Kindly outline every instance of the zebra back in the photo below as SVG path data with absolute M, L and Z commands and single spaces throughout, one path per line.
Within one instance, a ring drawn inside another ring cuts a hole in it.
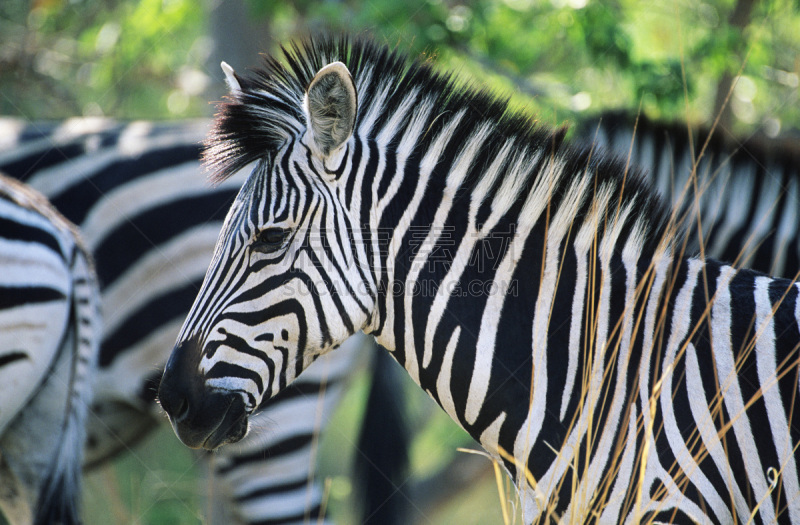
M 207 254 L 216 239 L 226 203 L 235 193 L 236 181 L 212 189 L 206 184 L 198 162 L 201 142 L 208 123 L 201 121 L 172 124 L 139 122 L 121 123 L 105 119 L 76 119 L 55 123 L 26 123 L 9 119 L 0 120 L 6 143 L 0 154 L 0 168 L 19 180 L 24 180 L 46 195 L 60 212 L 80 226 L 95 262 L 101 291 L 104 322 L 93 418 L 100 418 L 91 426 L 87 462 L 94 465 L 124 449 L 158 423 L 153 387 L 164 359 L 162 349 L 169 346 L 203 272 Z

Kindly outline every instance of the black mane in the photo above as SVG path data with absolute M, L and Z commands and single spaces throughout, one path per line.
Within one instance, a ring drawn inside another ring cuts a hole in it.
M 605 183 L 618 190 L 614 206 L 621 202 L 634 202 L 633 219 L 645 219 L 648 244 L 660 241 L 666 230 L 669 219 L 668 209 L 642 179 L 638 170 L 627 166 L 623 160 L 599 154 L 588 149 L 566 145 L 564 141 L 565 129 L 550 130 L 538 125 L 531 115 L 522 110 L 510 108 L 508 100 L 486 89 L 465 86 L 452 75 L 434 71 L 430 60 L 423 55 L 411 61 L 402 53 L 368 39 L 325 36 L 282 47 L 283 60 L 266 55 L 262 67 L 238 77 L 242 92 L 219 105 L 214 125 L 206 142 L 204 160 L 215 181 L 224 180 L 251 162 L 266 159 L 291 137 L 300 137 L 306 126 L 302 107 L 305 90 L 318 70 L 331 62 L 342 61 L 352 74 L 358 91 L 359 114 L 356 119 L 356 130 L 375 103 L 382 107 L 371 130 L 379 130 L 405 98 L 414 91 L 418 91 L 418 99 L 430 102 L 438 111 L 425 132 L 432 137 L 447 124 L 448 117 L 467 109 L 458 126 L 459 136 L 468 137 L 480 126 L 491 123 L 493 132 L 487 148 L 496 152 L 509 141 L 514 141 L 514 154 L 546 150 L 566 161 L 567 181 L 591 171 L 597 187 Z M 557 188 L 553 198 L 560 198 Z

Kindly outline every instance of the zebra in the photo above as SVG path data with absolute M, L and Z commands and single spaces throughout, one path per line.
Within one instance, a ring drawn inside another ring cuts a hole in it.
M 224 214 L 243 181 L 239 175 L 213 188 L 207 185 L 200 162 L 201 143 L 211 122 L 202 120 L 173 123 L 118 122 L 107 119 L 82 118 L 53 123 L 0 119 L 0 169 L 46 194 L 61 213 L 81 227 L 86 245 L 94 257 L 99 279 L 104 325 L 86 439 L 85 465 L 94 468 L 127 449 L 166 419 L 154 401 L 156 385 L 182 322 L 201 283 L 219 233 Z M 295 523 L 310 519 L 316 521 L 322 508 L 323 489 L 314 477 L 315 447 L 349 377 L 362 358 L 364 337 L 355 339 L 309 371 L 307 376 L 264 409 L 253 424 L 271 429 L 213 457 L 216 502 L 212 522 L 237 523 Z
M 797 407 L 800 302 L 796 283 L 677 252 L 682 232 L 664 204 L 636 171 L 614 158 L 564 142 L 564 132 L 545 129 L 489 92 L 460 86 L 453 76 L 436 72 L 426 60 L 408 61 L 402 53 L 364 39 L 325 37 L 293 44 L 248 77 L 226 68 L 231 100 L 221 105 L 204 154 L 219 182 L 246 166 L 252 171 L 228 213 L 208 271 L 165 368 L 157 395 L 179 439 L 188 446 L 213 450 L 246 437 L 249 417 L 264 400 L 279 394 L 311 364 L 360 329 L 374 336 L 443 409 L 503 465 L 518 487 L 524 521 L 718 523 L 800 521 Z
M 577 135 L 593 145 L 602 147 L 631 163 L 646 169 L 652 185 L 673 207 L 681 210 L 681 219 L 687 234 L 686 253 L 700 254 L 766 273 L 793 278 L 800 269 L 800 237 L 797 230 L 797 211 L 800 206 L 800 140 L 789 135 L 772 139 L 758 134 L 743 138 L 732 136 L 720 129 L 692 126 L 682 122 L 663 122 L 621 111 L 608 111 L 577 125 Z
M 15 524 L 33 523 L 42 525 L 79 523 L 80 482 L 83 435 L 99 343 L 99 297 L 91 261 L 74 227 L 55 211 L 41 195 L 13 179 L 0 175 L 0 258 L 3 270 L 0 274 L 0 514 Z

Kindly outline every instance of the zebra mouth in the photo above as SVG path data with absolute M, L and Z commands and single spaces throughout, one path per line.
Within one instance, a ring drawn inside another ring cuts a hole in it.
M 247 434 L 248 426 L 247 414 L 241 396 L 234 396 L 231 400 L 230 405 L 216 427 L 208 436 L 202 444 L 202 448 L 211 451 L 215 450 L 223 445 L 240 441 Z
M 244 402 L 240 395 L 224 394 L 217 392 L 210 394 L 192 410 L 188 409 L 174 417 L 170 417 L 173 429 L 180 440 L 188 447 L 198 449 L 214 450 L 226 444 L 239 441 L 246 435 L 248 428 L 248 420 Z

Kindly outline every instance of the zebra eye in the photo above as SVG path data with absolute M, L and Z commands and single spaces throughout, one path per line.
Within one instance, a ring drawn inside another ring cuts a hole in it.
M 291 231 L 281 228 L 274 227 L 272 228 L 267 228 L 258 233 L 255 240 L 252 245 L 252 248 L 256 251 L 264 253 L 270 253 L 276 251 L 281 248 L 288 237 Z

